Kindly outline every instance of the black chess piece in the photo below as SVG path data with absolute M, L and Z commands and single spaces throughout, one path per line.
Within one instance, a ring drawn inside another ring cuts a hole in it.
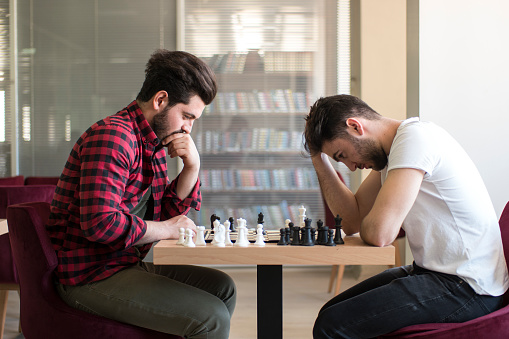
M 214 225 L 213 224 L 215 220 L 220 220 L 220 216 L 219 218 L 216 214 L 212 214 L 210 218 L 211 226 L 211 230 L 215 229 L 214 228 Z
M 285 240 L 287 244 L 290 244 L 291 239 L 290 235 L 291 231 L 290 233 L 290 228 L 285 228 Z
M 291 222 L 287 225 L 289 226 L 290 234 L 290 238 L 293 238 L 293 234 L 295 234 L 293 232 L 294 224 L 295 223 Z
M 264 216 L 262 212 L 261 211 L 258 215 L 258 219 L 257 224 L 262 224 L 263 226 L 264 222 Z
M 318 229 L 318 233 L 317 244 L 321 245 L 325 245 L 327 242 L 328 232 L 329 228 L 330 227 L 326 226 Z
M 296 226 L 295 225 L 292 229 L 293 236 L 292 237 L 291 245 L 300 245 L 300 227 Z
M 340 216 L 338 215 L 334 218 L 335 220 L 335 232 L 334 243 L 337 244 L 344 244 L 344 240 L 342 239 L 341 230 L 342 226 L 341 224 L 342 218 L 338 217 Z
M 231 217 L 228 219 L 230 223 L 230 229 L 232 232 L 236 232 L 236 230 L 234 224 L 234 219 L 235 218 Z
M 335 243 L 333 238 L 334 230 L 330 229 L 328 229 L 328 234 L 327 232 L 328 237 L 327 238 L 327 242 L 324 244 L 327 246 L 336 246 L 336 243 Z
M 305 227 L 302 228 L 301 233 L 302 231 L 301 241 L 301 245 L 304 246 L 314 246 L 314 242 L 312 238 L 311 231 L 311 223 L 312 219 L 306 218 L 305 221 Z
M 281 228 L 280 231 L 280 239 L 277 245 L 288 245 L 288 242 L 286 240 L 286 232 L 285 228 Z

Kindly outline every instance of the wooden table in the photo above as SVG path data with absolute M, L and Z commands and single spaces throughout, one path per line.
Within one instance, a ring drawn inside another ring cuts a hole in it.
M 257 331 L 258 338 L 283 338 L 283 296 L 282 265 L 377 265 L 393 265 L 395 260 L 395 250 L 392 245 L 380 248 L 367 245 L 357 236 L 344 237 L 345 244 L 332 247 L 319 245 L 311 246 L 279 246 L 274 243 L 267 243 L 265 247 L 260 247 L 252 245 L 246 248 L 240 247 L 229 247 L 221 248 L 210 245 L 192 248 L 176 245 L 176 240 L 162 240 L 154 248 L 153 256 L 155 264 L 183 264 L 206 265 L 257 265 Z
M 0 235 L 5 234 L 3 233 L 8 233 L 8 231 L 7 220 L 5 219 L 0 219 Z

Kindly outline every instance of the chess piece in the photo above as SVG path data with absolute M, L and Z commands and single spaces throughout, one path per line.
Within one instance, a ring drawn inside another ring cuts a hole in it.
M 234 224 L 234 219 L 235 218 L 231 217 L 227 220 L 230 222 L 230 229 L 232 232 L 236 232 L 236 230 Z
M 230 237 L 231 229 L 230 227 L 231 225 L 229 221 L 225 221 L 224 225 L 225 229 L 225 245 L 228 246 L 232 246 L 233 244 Z
M 221 224 L 217 225 L 216 223 L 214 226 L 215 227 L 214 236 L 214 241 L 213 245 L 217 247 L 225 247 L 225 226 Z M 216 222 L 220 223 L 216 220 L 215 222 Z
M 338 217 L 340 216 L 338 215 L 334 218 L 335 220 L 335 235 L 334 240 L 335 244 L 344 244 L 344 240 L 342 239 L 341 230 L 342 226 L 341 224 L 342 218 Z
M 186 239 L 184 243 L 184 246 L 189 247 L 196 247 L 196 246 L 193 241 L 193 231 L 190 229 L 186 229 Z
M 291 239 L 290 236 L 290 230 L 289 228 L 285 228 L 285 238 L 286 238 L 285 240 L 287 245 L 290 244 Z
M 182 227 L 180 227 L 179 230 L 179 238 L 176 244 L 179 245 L 183 245 L 185 240 L 185 229 Z
M 327 241 L 325 244 L 327 246 L 336 246 L 336 243 L 335 243 L 333 238 L 334 230 L 330 229 L 327 230 L 328 234 Z
M 302 205 L 299 209 L 299 227 L 305 227 L 305 220 L 306 216 L 305 211 L 306 213 L 306 208 Z
M 264 236 L 263 231 L 263 226 L 262 224 L 258 224 L 257 226 L 256 235 L 256 240 L 254 244 L 256 246 L 265 246 Z
M 214 223 L 216 220 L 220 220 L 220 216 L 219 218 L 216 214 L 212 214 L 210 218 L 211 225 L 211 229 L 213 230 L 215 225 Z
M 197 226 L 197 236 L 195 244 L 197 246 L 206 246 L 206 243 L 204 238 L 205 226 Z
M 288 243 L 286 239 L 286 228 L 281 228 L 280 231 L 280 239 L 277 245 L 288 245 Z
M 295 226 L 292 228 L 293 234 L 291 244 L 292 245 L 300 245 L 300 227 Z
M 217 241 L 216 238 L 216 232 L 218 232 L 218 228 L 220 224 L 219 218 L 218 218 L 214 220 L 213 223 L 212 229 L 214 230 L 214 235 L 211 244 L 214 245 L 215 245 Z
M 243 247 L 247 247 L 249 246 L 249 242 L 247 237 L 247 233 L 246 220 L 241 218 L 240 218 L 238 219 L 237 220 L 237 240 L 234 245 L 235 246 Z
M 314 246 L 314 242 L 312 238 L 311 231 L 311 222 L 312 220 L 308 218 L 306 218 L 305 221 L 305 226 L 302 230 L 301 245 L 304 246 Z
M 290 232 L 290 236 L 291 240 L 293 237 L 294 232 L 293 234 L 294 223 L 293 222 L 289 222 L 288 227 L 289 225 Z

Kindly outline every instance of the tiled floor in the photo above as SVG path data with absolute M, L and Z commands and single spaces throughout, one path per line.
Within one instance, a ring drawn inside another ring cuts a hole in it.
M 311 331 L 317 313 L 322 305 L 332 297 L 327 291 L 331 268 L 330 266 L 318 266 L 316 267 L 284 267 L 283 273 L 284 293 L 284 307 L 283 312 L 284 316 L 284 337 L 290 339 L 311 339 Z M 226 272 L 232 276 L 236 283 L 238 291 L 237 304 L 232 321 L 230 339 L 256 339 L 256 268 L 252 267 L 225 268 L 220 267 Z M 19 298 L 17 292 L 9 292 L 6 326 L 4 333 L 4 339 L 22 339 L 23 335 L 18 333 L 19 309 Z M 341 289 L 343 290 L 366 278 L 384 270 L 387 266 L 347 266 Z

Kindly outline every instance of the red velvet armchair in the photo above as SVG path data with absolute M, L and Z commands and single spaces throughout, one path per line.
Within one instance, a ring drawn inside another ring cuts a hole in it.
M 424 338 L 435 339 L 448 339 L 452 338 L 461 339 L 484 338 L 489 339 L 504 339 L 509 338 L 509 290 L 504 295 L 504 307 L 490 314 L 462 323 L 440 323 L 424 324 L 409 326 L 389 334 L 380 337 L 380 338 L 395 339 Z M 501 232 L 505 258 L 509 269 L 509 203 L 507 203 L 500 218 L 499 223 Z
M 144 339 L 181 338 L 176 336 L 161 333 L 139 327 L 126 324 L 91 314 L 71 307 L 64 303 L 55 290 L 53 278 L 53 273 L 57 265 L 57 257 L 45 228 L 45 224 L 49 216 L 51 206 L 45 202 L 31 202 L 8 207 L 7 216 L 13 256 L 19 273 L 21 309 L 20 318 L 24 334 L 26 338 L 80 339 L 101 338 Z
M 51 202 L 55 189 L 56 185 L 40 185 L 24 186 L 24 176 L 17 176 L 8 178 L 0 178 L 0 219 L 6 219 L 6 210 L 9 205 L 23 202 L 34 201 L 42 201 Z M 10 240 L 8 233 L 0 235 L 0 339 L 3 337 L 8 296 L 9 290 L 15 290 L 19 291 L 18 278 L 11 252 Z

